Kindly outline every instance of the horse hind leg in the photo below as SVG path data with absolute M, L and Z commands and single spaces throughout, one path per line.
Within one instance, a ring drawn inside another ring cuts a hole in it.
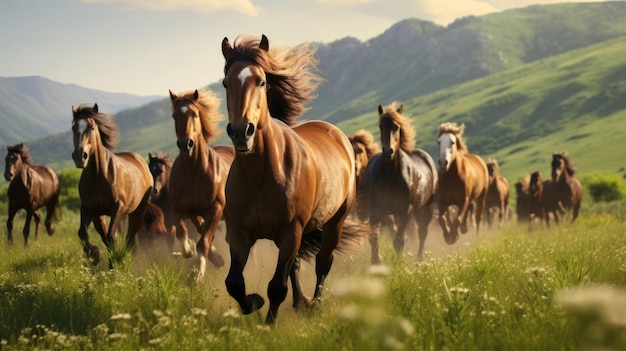
M 394 237 L 393 244 L 396 254 L 401 255 L 403 251 L 405 243 L 405 235 L 406 229 L 408 225 L 410 217 L 407 215 L 403 214 L 399 219 L 398 229 L 397 230 Z
M 28 247 L 28 241 L 30 232 L 31 222 L 31 221 L 34 216 L 35 220 L 35 238 L 37 238 L 37 236 L 39 225 L 41 215 L 37 211 L 33 211 L 27 210 L 27 212 L 24 224 L 23 231 L 24 243 L 24 247 Z
M 8 245 L 13 245 L 13 236 L 12 234 L 14 217 L 17 211 L 17 209 L 13 207 L 9 207 L 8 216 L 7 223 L 6 221 Z
M 432 207 L 429 203 L 423 207 L 415 212 L 415 219 L 418 229 L 419 246 L 418 251 L 418 260 L 423 262 L 423 258 L 425 246 L 425 241 L 427 237 L 428 233 L 428 228 L 430 223 L 432 219 L 433 213 Z
M 371 250 L 371 264 L 376 265 L 381 264 L 383 260 L 382 256 L 379 252 L 379 245 L 380 227 L 380 223 L 375 223 L 370 220 L 370 227 L 369 242 Z

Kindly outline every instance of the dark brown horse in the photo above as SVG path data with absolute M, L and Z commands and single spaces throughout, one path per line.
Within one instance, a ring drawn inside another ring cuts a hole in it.
M 496 159 L 489 159 L 487 162 L 487 167 L 489 175 L 489 188 L 487 193 L 486 206 L 485 204 L 486 217 L 488 225 L 491 226 L 493 221 L 491 209 L 495 207 L 498 214 L 499 224 L 501 227 L 508 212 L 509 188 L 509 183 L 507 179 L 499 173 L 499 165 Z
M 464 129 L 464 124 L 458 125 L 451 123 L 442 123 L 438 129 L 439 163 L 439 222 L 442 227 L 445 241 L 449 244 L 455 243 L 459 237 L 459 227 L 462 234 L 467 233 L 467 212 L 474 210 L 476 225 L 476 233 L 478 234 L 487 196 L 489 181 L 487 166 L 480 156 L 469 153 L 462 136 Z M 450 206 L 456 206 L 458 210 L 455 218 L 450 218 Z M 473 208 L 475 202 L 476 209 Z
M 355 153 L 355 168 L 356 178 L 357 194 L 362 188 L 362 178 L 368 163 L 370 159 L 381 151 L 379 146 L 376 143 L 372 134 L 365 130 L 360 130 L 348 137 Z
M 395 103 L 385 108 L 380 105 L 378 107 L 382 152 L 372 157 L 365 171 L 363 179 L 363 195 L 359 197 L 359 207 L 365 207 L 358 212 L 362 218 L 369 219 L 370 229 L 371 263 L 376 264 L 381 262 L 378 245 L 380 225 L 391 214 L 397 227 L 393 243 L 397 253 L 402 253 L 405 241 L 405 231 L 412 218 L 417 223 L 419 240 L 418 259 L 423 259 L 424 243 L 428 233 L 428 227 L 433 215 L 433 203 L 435 199 L 438 180 L 437 168 L 431 156 L 423 150 L 415 148 L 415 132 L 410 119 L 403 115 L 403 106 L 396 108 Z
M 288 291 L 287 280 L 291 279 L 295 307 L 319 305 L 324 282 L 331 268 L 334 250 L 340 250 L 345 238 L 360 238 L 366 233 L 346 230 L 343 225 L 354 204 L 356 190 L 354 153 L 348 138 L 336 127 L 324 121 L 308 121 L 295 125 L 296 120 L 305 110 L 304 104 L 309 101 L 317 86 L 318 78 L 314 73 L 316 64 L 311 47 L 304 45 L 294 49 L 286 47 L 274 47 L 270 50 L 268 38 L 263 35 L 260 40 L 249 37 L 237 37 L 233 47 L 226 37 L 222 43 L 222 51 L 226 61 L 223 84 L 226 90 L 229 119 L 227 133 L 236 149 L 236 155 L 227 182 L 227 235 L 230 247 L 231 265 L 226 281 L 227 290 L 239 304 L 243 313 L 248 314 L 260 308 L 265 302 L 259 294 L 247 294 L 243 273 L 251 248 L 258 239 L 271 239 L 279 249 L 278 261 L 274 275 L 269 283 L 267 292 L 270 304 L 265 323 L 274 323 L 280 305 L 285 299 Z M 304 296 L 299 280 L 300 255 L 306 257 L 307 249 L 317 252 L 315 269 L 317 278 L 313 302 Z
M 208 146 L 213 138 L 219 134 L 218 123 L 222 117 L 218 110 L 219 100 L 209 91 L 200 92 L 196 90 L 177 94 L 170 92 L 171 104 L 179 152 L 172 166 L 168 186 L 173 221 L 176 235 L 183 248 L 183 256 L 187 258 L 199 255 L 199 269 L 196 279 L 201 280 L 205 274 L 207 257 L 217 268 L 224 264 L 224 259 L 217 253 L 212 243 L 218 224 L 222 217 L 226 202 L 224 191 L 229 170 L 234 157 L 234 150 L 232 146 Z M 185 219 L 196 221 L 201 238 L 196 245 L 189 237 Z
M 524 223 L 529 220 L 530 212 L 530 199 L 529 182 L 528 178 L 518 181 L 515 183 L 516 195 L 516 207 L 517 223 Z
M 576 178 L 574 176 L 576 169 L 569 156 L 564 152 L 555 152 L 551 163 L 552 173 L 551 171 L 552 180 L 555 185 L 555 198 L 561 203 L 563 208 L 568 209 L 572 209 L 572 217 L 571 221 L 574 222 L 578 216 L 582 200 L 583 188 L 581 182 Z
M 128 229 L 126 235 L 126 248 L 133 248 L 135 243 L 135 235 L 142 225 L 142 216 L 150 196 L 152 185 L 152 178 L 145 160 L 135 152 L 123 152 L 115 153 L 111 151 L 116 147 L 119 135 L 119 130 L 112 117 L 104 113 L 99 112 L 97 104 L 91 105 L 82 104 L 77 108 L 72 107 L 73 115 L 72 125 L 74 149 L 72 156 L 76 166 L 83 169 L 78 186 L 81 201 L 80 210 L 80 226 L 78 232 L 84 251 L 94 264 L 99 263 L 100 257 L 98 247 L 89 243 L 88 228 L 92 221 L 96 230 L 100 235 L 110 254 L 115 247 L 118 228 L 121 220 L 128 214 Z M 106 225 L 105 216 L 110 216 L 109 228 L 105 230 Z M 109 260 L 109 267 L 113 269 L 113 264 Z
M 549 227 L 551 217 L 558 224 L 564 211 L 562 204 L 558 199 L 557 194 L 557 189 L 556 185 L 551 179 L 543 180 L 540 171 L 536 171 L 530 174 L 529 193 L 530 193 L 529 210 L 529 224 L 532 225 L 532 221 L 537 217 L 541 222 L 545 222 L 546 226 Z
M 47 233 L 51 236 L 55 230 L 53 223 L 57 219 L 60 208 L 59 201 L 59 182 L 56 174 L 50 167 L 33 164 L 28 148 L 22 144 L 7 146 L 7 152 L 4 177 L 10 184 L 7 192 L 9 203 L 7 225 L 8 244 L 13 244 L 13 238 L 12 233 L 14 216 L 18 210 L 23 209 L 27 212 L 23 230 L 24 246 L 28 245 L 31 220 L 34 216 L 35 224 L 35 237 L 37 239 L 41 217 L 37 209 L 46 206 L 46 217 L 44 222 Z

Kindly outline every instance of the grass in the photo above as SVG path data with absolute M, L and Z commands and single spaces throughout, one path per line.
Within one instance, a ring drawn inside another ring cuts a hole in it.
M 0 263 L 0 340 L 3 350 L 53 349 L 74 350 L 164 349 L 271 350 L 291 349 L 296 345 L 303 350 L 336 349 L 378 350 L 382 349 L 537 350 L 578 349 L 591 346 L 618 349 L 626 347 L 626 328 L 622 320 L 609 312 L 620 310 L 610 304 L 626 299 L 626 262 L 626 223 L 619 214 L 626 203 L 616 203 L 586 206 L 577 223 L 527 232 L 526 227 L 510 223 L 501 230 L 486 230 L 479 238 L 470 233 L 454 246 L 446 246 L 435 226 L 428 237 L 426 259 L 419 264 L 411 253 L 400 257 L 393 254 L 390 237 L 383 237 L 382 249 L 387 259 L 388 270 L 369 266 L 367 245 L 351 256 L 340 256 L 327 282 L 324 302 L 320 310 L 295 312 L 290 306 L 290 295 L 281 307 L 277 324 L 271 328 L 263 324 L 265 310 L 244 317 L 224 289 L 225 269 L 210 268 L 203 283 L 192 283 L 189 261 L 155 251 L 126 255 L 121 249 L 115 262 L 129 261 L 128 265 L 109 272 L 106 260 L 94 268 L 85 259 L 76 236 L 77 214 L 67 212 L 54 237 L 41 236 L 26 250 L 18 242 L 12 248 L 2 241 Z M 250 264 L 264 267 L 246 271 L 248 291 L 264 292 L 274 267 L 273 258 L 267 263 L 252 259 Z M 313 280 L 310 266 L 305 265 L 304 284 L 309 286 Z M 260 257 L 273 253 L 259 250 L 252 255 Z M 100 244 L 95 234 L 93 242 Z

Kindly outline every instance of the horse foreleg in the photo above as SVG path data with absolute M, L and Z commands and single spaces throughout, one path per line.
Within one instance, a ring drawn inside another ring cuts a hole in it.
M 466 195 L 465 200 L 463 206 L 456 220 L 457 226 L 459 222 L 460 224 L 460 230 L 462 234 L 466 234 L 468 232 L 467 223 L 468 211 L 469 211 L 473 210 L 473 206 L 468 195 L 467 197 Z M 480 211 L 476 211 L 476 215 L 478 218 L 478 212 Z M 482 208 L 479 210 L 482 211 Z
M 30 230 L 31 221 L 34 214 L 34 212 L 30 210 L 27 210 L 26 216 L 23 229 L 24 245 L 24 247 L 28 247 L 28 241 Z
M 379 246 L 378 244 L 380 232 L 380 222 L 370 219 L 370 229 L 369 240 L 371 251 L 371 264 L 382 264 L 383 259 L 379 252 Z
M 12 234 L 14 217 L 18 209 L 10 206 L 9 209 L 8 214 L 8 218 L 6 223 L 7 231 L 8 243 L 9 245 L 13 245 L 13 238 Z
M 415 215 L 414 215 L 418 228 L 419 245 L 418 252 L 418 260 L 421 261 L 423 260 L 423 256 L 425 245 L 425 241 L 427 237 L 428 231 L 428 227 L 432 219 L 433 213 L 432 204 L 428 203 L 421 208 L 415 211 Z
M 457 238 L 452 238 L 450 235 L 450 230 L 448 218 L 448 209 L 442 206 L 439 207 L 438 222 L 442 230 L 445 241 L 449 244 L 452 244 L 456 242 Z
M 78 234 L 79 238 L 84 251 L 87 256 L 91 261 L 94 266 L 100 262 L 100 257 L 99 250 L 97 246 L 93 245 L 89 242 L 88 233 L 88 227 L 92 220 L 92 218 L 90 215 L 86 214 L 85 210 L 81 206 L 80 224 Z M 104 239 L 104 229 L 101 227 L 102 231 L 101 235 Z M 98 231 L 98 226 L 94 220 L 94 225 Z
M 302 226 L 298 223 L 294 223 L 291 228 L 282 234 L 282 239 L 277 244 L 279 251 L 277 264 L 274 275 L 268 284 L 267 293 L 270 304 L 266 319 L 266 324 L 273 324 L 276 319 L 279 307 L 285 299 L 288 291 L 287 280 L 290 274 L 299 249 L 302 238 Z M 317 272 L 317 264 L 316 269 Z
M 310 299 L 304 295 L 303 289 L 301 284 L 300 275 L 300 257 L 296 256 L 293 263 L 290 274 L 290 278 L 292 286 L 293 302 L 293 308 L 298 309 L 310 303 Z
M 32 213 L 34 219 L 35 225 L 35 240 L 36 238 L 37 240 L 39 231 L 41 219 L 41 214 L 36 210 L 35 209 Z
M 201 237 L 197 245 L 197 251 L 200 255 L 200 257 L 205 259 L 208 258 L 215 267 L 222 267 L 225 262 L 224 258 L 217 252 L 217 250 L 213 244 L 214 236 L 222 216 L 223 212 L 223 207 L 217 203 L 212 210 L 206 215 L 203 230 L 201 233 Z
M 231 265 L 225 283 L 228 292 L 238 303 L 243 314 L 249 314 L 261 308 L 264 304 L 264 300 L 260 295 L 256 294 L 246 295 L 246 289 L 243 271 L 248 259 L 251 247 L 254 243 L 246 238 L 245 235 L 238 235 L 237 238 L 243 238 L 240 240 L 233 240 L 229 245 L 231 257 Z M 229 233 L 229 238 L 233 235 Z
M 195 243 L 192 239 L 188 238 L 188 230 L 183 216 L 176 212 L 172 214 L 174 223 L 176 236 L 180 242 L 182 249 L 182 256 L 185 258 L 190 258 L 196 255 Z
M 126 248 L 132 250 L 132 253 L 136 251 L 135 243 L 136 235 L 142 226 L 142 222 L 144 213 L 146 209 L 150 196 L 151 192 L 151 188 L 146 191 L 142 200 L 133 213 L 129 214 L 128 223 L 128 228 L 126 236 Z
M 402 254 L 405 242 L 405 233 L 410 217 L 406 214 L 403 213 L 401 218 L 399 220 L 398 228 L 395 234 L 393 242 L 394 248 L 397 254 Z

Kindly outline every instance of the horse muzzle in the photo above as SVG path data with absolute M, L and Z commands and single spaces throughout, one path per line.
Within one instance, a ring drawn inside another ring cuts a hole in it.
M 235 124 L 229 123 L 226 128 L 227 134 L 231 139 L 234 147 L 236 151 L 243 152 L 247 152 L 251 150 L 253 145 L 253 139 L 255 132 L 255 128 L 254 124 L 250 123 L 245 124 L 241 123 Z
M 13 178 L 13 174 L 9 172 L 5 172 L 4 175 L 5 180 L 11 182 Z
M 77 168 L 84 168 L 87 162 L 88 156 L 88 154 L 81 149 L 76 149 L 72 154 L 72 158 Z
M 194 145 L 194 141 L 191 139 L 186 139 L 182 140 L 177 140 L 177 146 L 181 155 L 190 156 L 191 156 L 193 149 Z

